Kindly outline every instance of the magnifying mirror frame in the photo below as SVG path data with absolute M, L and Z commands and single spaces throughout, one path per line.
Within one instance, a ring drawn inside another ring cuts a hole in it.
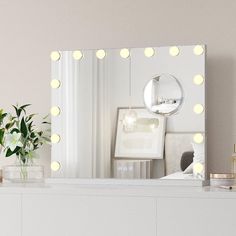
M 173 115 L 174 114 L 178 114 L 178 113 L 180 110 L 183 104 L 184 98 L 184 91 L 182 86 L 178 79 L 174 76 L 170 74 L 166 73 L 165 73 L 155 76 L 146 83 L 143 90 L 143 101 L 145 106 L 148 111 L 154 114 L 162 115 L 167 116 Z M 147 86 L 150 82 L 154 80 L 158 81 L 158 78 L 162 77 L 160 76 L 165 76 L 167 75 L 173 78 L 179 86 L 181 93 L 180 103 L 179 103 L 178 107 L 170 112 L 166 113 L 161 113 L 153 112 L 147 105 L 145 101 L 145 90 Z

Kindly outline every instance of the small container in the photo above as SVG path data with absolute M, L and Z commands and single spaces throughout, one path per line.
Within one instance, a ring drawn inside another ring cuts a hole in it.
M 3 167 L 3 177 L 4 181 L 15 183 L 39 183 L 44 181 L 44 170 L 43 166 L 37 165 L 28 165 L 24 166 L 16 165 L 11 165 Z
M 231 186 L 236 185 L 236 174 L 230 173 L 220 173 L 216 174 L 210 174 L 210 185 L 213 186 Z

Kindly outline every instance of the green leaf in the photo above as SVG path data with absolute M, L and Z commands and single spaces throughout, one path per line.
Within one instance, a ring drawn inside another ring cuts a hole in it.
M 31 105 L 32 104 L 26 104 L 20 107 L 21 111 L 23 110 L 26 115 L 26 111 L 25 108 Z
M 19 129 L 15 128 L 13 129 L 12 129 L 10 133 L 13 134 L 11 133 L 17 132 L 15 133 L 20 133 Z
M 16 106 L 12 105 L 14 107 L 17 117 L 19 118 L 21 113 L 20 109 Z
M 12 128 L 14 126 L 15 122 L 13 121 L 14 122 L 10 122 L 6 124 L 5 128 L 8 129 Z
M 31 105 L 32 104 L 26 104 L 24 105 L 23 105 L 19 108 L 23 109 Z
M 43 124 L 52 124 L 49 122 L 45 121 L 43 122 L 41 123 Z
M 29 132 L 32 132 L 33 130 L 32 131 L 33 121 L 31 121 L 28 125 Z
M 4 113 L 4 112 L 1 108 L 0 113 L 0 126 L 2 124 L 4 119 L 7 115 L 7 113 Z
M 50 114 L 47 114 L 47 115 L 43 117 L 43 120 L 47 119 L 49 116 L 50 118 Z
M 0 129 L 0 145 L 3 145 L 3 141 L 4 135 L 5 130 L 4 129 Z
M 20 150 L 20 147 L 16 147 L 14 151 L 10 151 L 12 150 L 9 148 L 6 153 L 6 157 L 8 157 L 16 153 Z
M 20 130 L 23 135 L 23 137 L 27 137 L 28 131 L 24 118 L 24 116 L 21 120 L 20 126 Z
M 32 114 L 28 116 L 27 116 L 25 120 L 27 122 L 28 122 L 36 115 L 38 114 Z
M 19 119 L 20 116 L 22 111 L 24 111 L 25 115 L 26 113 L 26 112 L 25 108 L 31 105 L 32 104 L 27 104 L 23 105 L 19 107 L 18 108 L 18 104 L 17 106 L 13 105 L 12 106 L 14 107 L 16 114 Z
M 37 137 L 33 142 L 35 145 L 37 143 L 39 139 Z

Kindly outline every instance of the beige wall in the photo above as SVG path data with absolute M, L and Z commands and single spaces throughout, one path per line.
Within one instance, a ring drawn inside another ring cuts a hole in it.
M 98 48 L 141 47 L 149 45 L 160 46 L 177 44 L 182 45 L 186 44 L 203 43 L 208 45 L 207 77 L 208 83 L 208 149 L 209 171 L 230 171 L 230 157 L 232 153 L 233 142 L 236 142 L 236 109 L 235 104 L 236 98 L 234 94 L 236 87 L 235 81 L 236 63 L 236 0 L 177 0 L 90 0 L 47 0 L 43 1 L 29 0 L 0 0 L 0 107 L 8 108 L 10 104 L 18 103 L 33 103 L 31 111 L 47 114 L 50 107 L 50 90 L 49 86 L 50 74 L 50 62 L 49 57 L 50 51 L 57 49 L 66 50 L 80 48 Z M 50 151 L 47 147 L 41 154 L 43 163 L 50 162 Z M 1 158 L 0 166 L 5 160 Z

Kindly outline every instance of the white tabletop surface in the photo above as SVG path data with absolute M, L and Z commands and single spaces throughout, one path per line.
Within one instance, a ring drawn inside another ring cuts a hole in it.
M 125 181 L 121 184 L 113 184 L 108 182 L 107 184 L 100 184 L 92 181 L 88 182 L 80 182 L 67 180 L 63 182 L 46 180 L 46 183 L 24 183 L 26 184 L 18 183 L 4 183 L 0 184 L 0 194 L 72 194 L 85 195 L 108 196 L 116 196 L 151 197 L 174 197 L 215 198 L 236 198 L 236 190 L 231 190 L 223 189 L 218 187 L 214 187 L 188 186 L 167 185 L 161 184 L 162 185 L 147 184 L 143 183 L 134 185 L 125 183 Z

